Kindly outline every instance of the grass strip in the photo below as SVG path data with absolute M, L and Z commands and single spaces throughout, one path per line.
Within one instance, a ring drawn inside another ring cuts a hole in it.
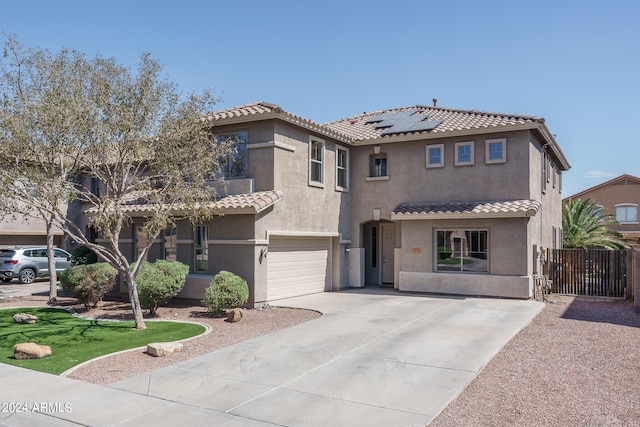
M 153 342 L 175 341 L 199 335 L 205 331 L 204 326 L 188 323 L 160 321 L 146 322 L 147 329 L 135 330 L 133 321 L 111 321 L 89 320 L 76 317 L 65 310 L 52 308 L 13 308 L 0 310 L 0 362 L 21 367 L 57 375 L 76 365 L 97 357 L 120 351 L 144 346 Z M 16 343 L 33 342 L 51 347 L 52 355 L 41 359 L 18 360 L 14 358 L 12 348 Z M 29 313 L 38 317 L 37 324 L 17 324 L 12 320 L 15 313 Z

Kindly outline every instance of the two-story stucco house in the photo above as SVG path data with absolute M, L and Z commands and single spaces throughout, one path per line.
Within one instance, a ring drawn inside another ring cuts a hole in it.
M 566 198 L 563 202 L 567 202 L 570 199 L 590 199 L 603 208 L 603 214 L 612 216 L 618 223 L 610 227 L 621 233 L 624 241 L 636 249 L 640 248 L 640 223 L 638 220 L 638 206 L 640 206 L 640 178 L 628 174 L 624 174 L 617 177 L 587 189 Z
M 561 176 L 570 166 L 542 118 L 452 109 L 420 105 L 362 114 L 322 125 L 285 111 L 277 105 L 261 102 L 211 113 L 205 120 L 218 138 L 234 138 L 237 146 L 225 169 L 226 181 L 215 207 L 220 216 L 194 229 L 186 223 L 166 231 L 148 257 L 183 261 L 193 269 L 181 297 L 200 299 L 213 274 L 221 270 L 229 270 L 248 280 L 252 304 L 308 293 L 374 285 L 394 287 L 402 291 L 529 298 L 532 294 L 532 275 L 537 271 L 537 249 L 557 245 L 561 227 Z M 136 253 L 135 224 L 125 242 L 130 248 L 132 262 Z

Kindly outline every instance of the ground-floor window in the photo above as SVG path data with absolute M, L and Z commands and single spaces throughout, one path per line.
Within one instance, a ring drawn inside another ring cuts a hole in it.
M 477 272 L 488 272 L 487 252 L 488 244 L 488 232 L 485 230 L 466 230 L 458 229 L 456 230 L 439 230 L 436 232 L 437 236 L 436 261 L 436 271 Z
M 175 227 L 164 229 L 164 259 L 167 261 L 177 261 L 177 228 Z
M 197 225 L 195 232 L 195 264 L 194 268 L 196 273 L 209 273 L 208 248 L 208 226 L 204 225 Z

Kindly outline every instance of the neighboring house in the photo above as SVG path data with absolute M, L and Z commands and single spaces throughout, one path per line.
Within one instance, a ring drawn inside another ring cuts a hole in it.
M 44 220 L 16 214 L 9 214 L 0 221 L 0 247 L 13 246 L 42 245 L 46 245 L 46 226 Z M 54 245 L 64 248 L 64 233 L 56 228 L 54 231 Z
M 628 174 L 624 174 L 605 182 L 587 189 L 571 196 L 567 197 L 564 201 L 565 202 L 571 199 L 578 200 L 590 199 L 603 208 L 603 214 L 612 216 L 619 223 L 610 227 L 623 235 L 622 240 L 629 244 L 635 248 L 640 250 L 640 224 L 638 220 L 638 207 L 640 204 L 640 178 Z
M 532 294 L 533 276 L 537 271 L 539 247 L 559 247 L 561 232 L 561 174 L 571 167 L 542 118 L 452 109 L 420 105 L 363 114 L 323 125 L 284 111 L 277 105 L 261 102 L 212 113 L 205 118 L 218 138 L 235 138 L 235 153 L 227 159 L 222 198 L 211 205 L 220 216 L 195 228 L 184 222 L 165 232 L 153 247 L 148 259 L 163 258 L 184 262 L 192 268 L 186 285 L 179 297 L 201 298 L 213 275 L 222 269 L 241 275 L 249 283 L 251 305 L 309 293 L 372 285 L 393 287 L 402 291 L 529 298 Z M 136 260 L 136 223 L 121 242 L 127 246 L 132 261 Z M 144 216 L 144 206 L 130 206 L 131 215 Z

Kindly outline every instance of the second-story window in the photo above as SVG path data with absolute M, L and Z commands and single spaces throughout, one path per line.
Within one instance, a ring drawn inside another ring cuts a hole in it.
M 487 139 L 485 145 L 486 153 L 485 163 L 489 164 L 492 163 L 502 163 L 506 162 L 506 138 L 502 138 L 498 139 Z
M 338 148 L 336 151 L 336 188 L 340 190 L 346 190 L 348 187 L 348 151 L 344 149 Z
M 426 148 L 426 168 L 443 167 L 444 165 L 444 144 L 438 144 L 434 145 L 428 145 Z
M 90 190 L 93 195 L 99 198 L 101 195 L 100 188 L 101 190 L 101 183 L 99 178 L 93 177 L 90 182 L 91 188 Z
M 248 176 L 247 160 L 247 148 L 248 132 L 243 131 L 216 136 L 216 142 L 225 144 L 228 150 L 227 154 L 220 158 L 220 167 L 222 175 L 226 178 L 238 178 Z
M 309 143 L 309 183 L 312 185 L 321 185 L 324 181 L 323 167 L 324 157 L 324 150 L 325 144 L 324 140 L 311 137 Z
M 455 166 L 474 165 L 474 142 L 473 141 L 469 142 L 460 142 L 455 144 Z
M 387 161 L 387 156 L 385 153 L 382 153 L 371 156 L 370 163 L 370 177 L 384 177 L 388 176 Z
M 616 221 L 620 223 L 638 223 L 638 205 L 634 204 L 620 204 L 615 206 L 616 210 Z

